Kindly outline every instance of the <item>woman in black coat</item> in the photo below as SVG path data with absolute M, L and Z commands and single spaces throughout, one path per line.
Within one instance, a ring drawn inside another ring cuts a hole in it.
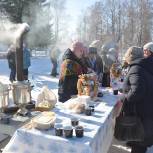
M 143 50 L 140 48 L 136 47 L 132 47 L 128 49 L 126 54 L 125 55 L 125 59 L 126 61 L 129 65 L 129 70 L 126 78 L 124 82 L 123 88 L 124 94 L 125 94 L 123 99 L 122 100 L 124 103 L 124 108 L 123 108 L 126 114 L 130 115 L 135 114 L 135 109 L 138 116 L 142 121 L 142 125 L 143 123 L 145 133 L 145 137 L 144 141 L 140 142 L 128 142 L 129 145 L 130 143 L 131 149 L 131 153 L 145 153 L 147 149 L 147 147 L 151 146 L 153 143 L 153 67 L 152 69 L 153 61 L 153 53 L 151 53 L 149 57 L 143 58 Z

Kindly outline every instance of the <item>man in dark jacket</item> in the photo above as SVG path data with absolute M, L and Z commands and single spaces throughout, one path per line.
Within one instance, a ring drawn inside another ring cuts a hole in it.
M 15 78 L 16 76 L 16 51 L 14 45 L 11 45 L 8 50 L 7 53 L 7 58 L 9 67 L 11 71 L 10 74 L 10 78 L 8 79 L 12 82 L 16 80 Z
M 88 63 L 88 67 L 94 71 L 97 75 L 98 76 L 98 80 L 101 84 L 102 83 L 103 71 L 103 64 L 102 59 L 97 52 L 97 48 L 93 47 L 89 47 Z
M 60 102 L 64 102 L 71 98 L 72 95 L 77 95 L 78 91 L 77 90 L 77 86 L 78 76 L 83 73 L 83 67 L 81 61 L 81 60 L 83 53 L 84 46 L 83 45 L 81 42 L 76 42 L 72 44 L 72 49 L 67 49 L 63 56 L 63 61 L 61 65 L 61 69 L 59 81 L 58 88 L 58 98 Z
M 125 105 L 124 111 L 130 115 L 137 113 L 137 116 L 141 118 L 145 133 L 145 137 L 144 141 L 140 142 L 130 142 L 129 144 L 131 145 L 132 149 L 131 153 L 146 153 L 147 147 L 153 145 L 153 94 L 153 71 L 152 67 L 153 63 L 153 43 L 152 45 L 152 49 L 148 48 L 151 46 L 144 46 L 144 54 L 145 58 L 137 58 L 138 56 L 141 57 L 141 53 L 139 52 L 140 53 L 133 51 L 136 49 L 132 48 L 133 52 L 129 54 L 129 58 L 125 57 L 129 65 L 129 71 L 125 80 L 124 83 L 123 89 L 125 94 L 123 101 L 125 103 L 124 107 Z M 145 56 L 145 55 L 147 51 L 149 56 Z M 136 108 L 136 112 L 135 111 L 134 107 Z

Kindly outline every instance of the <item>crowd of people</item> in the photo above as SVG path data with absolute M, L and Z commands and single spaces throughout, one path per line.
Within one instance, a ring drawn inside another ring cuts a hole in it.
M 153 145 L 153 131 L 152 133 L 153 125 L 153 69 L 152 67 L 153 63 L 153 42 L 151 42 L 146 44 L 142 47 L 133 46 L 129 48 L 126 52 L 124 56 L 124 64 L 122 67 L 123 72 L 126 67 L 126 75 L 121 79 L 123 83 L 122 97 L 121 100 L 124 105 L 123 105 L 125 113 L 132 116 L 134 108 L 136 108 L 137 115 L 140 117 L 144 128 L 145 136 L 143 141 L 135 142 L 128 142 L 127 144 L 132 148 L 130 153 L 145 153 L 149 146 Z M 92 45 L 88 47 L 81 42 L 77 41 L 72 43 L 72 46 L 65 51 L 62 57 L 62 62 L 60 66 L 60 71 L 58 89 L 58 98 L 59 102 L 64 102 L 68 100 L 73 96 L 78 94 L 77 87 L 77 83 L 79 75 L 84 74 L 90 73 L 94 73 L 97 75 L 97 79 L 100 85 L 104 87 L 111 87 L 111 81 L 110 74 L 111 66 L 115 63 L 119 63 L 121 66 L 121 63 L 118 58 L 119 53 L 118 48 L 107 48 L 106 46 L 102 46 L 101 51 L 99 51 L 99 47 Z M 10 70 L 10 81 L 12 82 L 16 80 L 16 65 L 15 46 L 11 45 L 8 51 L 7 57 Z M 25 44 L 23 46 L 23 70 L 24 80 L 28 80 L 28 69 L 30 65 L 30 53 Z M 58 75 L 57 68 L 57 58 L 59 57 L 60 51 L 56 45 L 51 52 L 50 57 L 52 64 L 51 76 L 55 77 Z
M 124 102 L 123 108 L 126 114 L 131 116 L 134 115 L 134 108 L 136 111 L 138 116 L 141 120 L 144 130 L 144 140 L 137 142 L 138 141 L 132 142 L 126 142 L 131 148 L 131 153 L 146 153 L 148 147 L 153 146 L 153 134 L 152 130 L 153 126 L 153 102 L 152 104 L 153 98 L 153 70 L 151 65 L 153 65 L 153 43 L 151 42 L 145 45 L 141 48 L 136 46 L 130 47 L 126 52 L 124 58 L 124 64 L 123 69 L 126 68 L 126 75 L 122 78 L 123 84 L 123 93 L 121 100 L 123 104 Z M 110 48 L 106 53 L 106 49 L 107 48 L 103 47 L 103 52 L 102 57 L 98 55 L 97 48 L 93 47 L 85 48 L 82 42 L 74 42 L 71 49 L 69 48 L 65 53 L 63 57 L 63 61 L 61 67 L 59 82 L 59 86 L 58 93 L 60 102 L 64 102 L 71 98 L 73 95 L 77 95 L 77 86 L 76 88 L 78 77 L 79 75 L 85 73 L 95 72 L 99 78 L 99 82 L 102 82 L 102 86 L 106 87 L 110 86 L 110 70 L 113 63 L 120 63 L 118 59 L 118 51 L 114 48 Z
M 58 90 L 59 100 L 60 102 L 64 102 L 71 98 L 73 95 L 77 95 L 78 91 L 77 90 L 77 86 L 78 76 L 82 74 L 85 74 L 94 72 L 98 77 L 99 82 L 102 82 L 103 66 L 102 58 L 98 55 L 98 53 L 97 48 L 93 47 L 89 47 L 89 49 L 80 42 L 74 42 L 71 48 L 67 49 L 63 56 L 63 61 L 61 65 L 61 68 L 59 80 L 59 86 Z

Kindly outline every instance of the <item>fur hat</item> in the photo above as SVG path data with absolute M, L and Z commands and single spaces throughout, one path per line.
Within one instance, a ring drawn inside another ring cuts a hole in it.
M 143 48 L 145 51 L 146 49 L 153 53 L 153 42 L 150 42 L 146 44 L 143 46 Z
M 143 49 L 139 47 L 133 46 L 131 47 L 126 51 L 125 56 L 125 61 L 129 63 L 130 63 L 135 60 L 141 58 L 143 58 Z

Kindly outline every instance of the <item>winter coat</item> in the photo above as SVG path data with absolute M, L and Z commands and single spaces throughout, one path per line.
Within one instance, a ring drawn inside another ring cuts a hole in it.
M 142 144 L 148 146 L 152 144 L 153 144 L 153 130 L 152 132 L 153 126 L 153 67 L 152 69 L 153 61 L 153 57 L 150 57 L 146 58 L 133 61 L 130 65 L 129 67 L 129 71 L 124 81 L 123 90 L 125 94 L 125 96 L 123 100 L 124 104 L 124 108 L 125 114 L 127 114 L 132 115 L 136 113 L 141 119 L 144 126 L 145 132 L 145 139 L 143 143 L 142 141 Z
M 61 69 L 59 81 L 58 88 L 59 101 L 62 102 L 64 102 L 71 98 L 72 95 L 77 95 L 78 91 L 77 90 L 77 86 L 78 76 L 81 74 L 83 74 L 82 64 L 80 60 L 80 58 L 79 60 L 69 48 L 64 54 L 63 57 L 63 61 L 61 65 Z
M 103 64 L 102 59 L 97 53 L 95 60 L 94 59 L 92 64 L 92 62 L 88 57 L 87 63 L 88 67 L 94 70 L 97 74 L 98 75 L 101 73 L 103 73 Z
M 57 60 L 60 54 L 60 50 L 57 48 L 53 48 L 53 49 L 50 53 L 50 59 L 53 60 Z
M 105 73 L 109 73 L 110 69 L 112 65 L 115 61 L 113 61 L 113 60 L 109 58 L 110 57 L 106 55 L 108 54 L 104 54 L 102 55 L 103 67 L 103 72 Z
M 87 74 L 88 72 L 88 58 L 86 57 L 82 57 L 81 60 L 83 72 L 83 74 Z
M 96 70 L 97 74 L 103 73 L 103 63 L 102 59 L 98 54 L 96 57 Z
M 23 69 L 28 69 L 31 64 L 30 57 L 30 51 L 26 48 L 24 48 L 23 51 Z
M 16 52 L 13 50 L 9 49 L 7 55 L 8 64 L 10 69 L 16 69 Z

